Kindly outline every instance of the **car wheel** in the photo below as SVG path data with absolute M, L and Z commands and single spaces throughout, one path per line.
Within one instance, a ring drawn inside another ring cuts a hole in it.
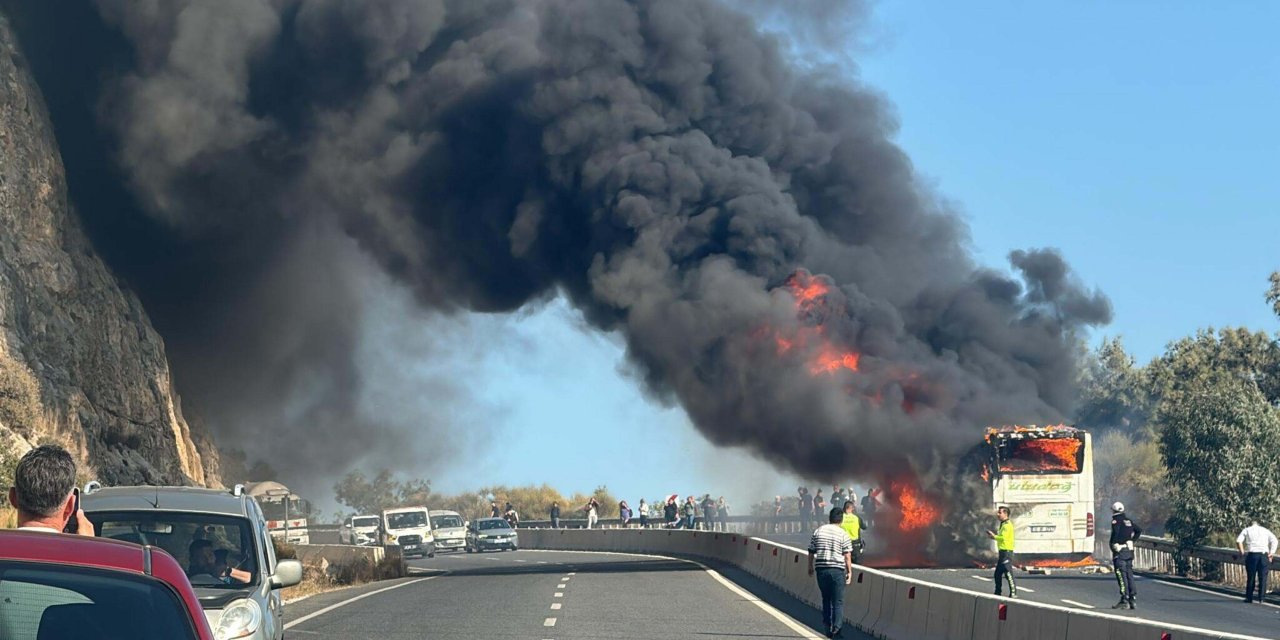
M 427 555 L 428 558 L 434 558 L 436 555 L 436 551 L 435 546 L 431 547 Z

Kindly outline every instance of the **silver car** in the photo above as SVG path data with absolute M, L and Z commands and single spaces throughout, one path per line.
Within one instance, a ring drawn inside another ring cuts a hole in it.
M 163 548 L 183 565 L 217 640 L 247 638 L 253 640 L 281 640 L 284 632 L 283 608 L 279 590 L 300 583 L 303 568 L 297 560 L 278 560 L 260 506 L 239 487 L 226 491 L 183 487 L 134 486 L 105 488 L 83 495 L 82 506 L 99 536 Z
M 466 537 L 466 552 L 481 552 L 492 549 L 516 551 L 518 547 L 518 534 L 504 518 L 483 518 L 471 523 L 467 530 Z

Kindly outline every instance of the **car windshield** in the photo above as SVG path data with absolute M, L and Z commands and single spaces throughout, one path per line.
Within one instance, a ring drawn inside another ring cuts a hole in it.
M 259 572 L 252 525 L 247 518 L 179 512 L 149 511 L 148 512 L 94 513 L 87 514 L 100 536 L 140 544 L 154 545 L 165 550 L 183 565 L 193 587 L 200 589 L 237 589 L 258 584 Z
M 389 529 L 394 530 L 421 527 L 427 525 L 427 520 L 424 512 L 418 511 L 410 512 L 390 513 L 386 516 Z
M 373 527 L 377 527 L 379 524 L 379 518 L 375 516 L 368 516 L 364 517 L 357 517 L 352 519 L 352 526 L 356 528 Z
M 510 529 L 509 524 L 504 520 L 498 520 L 483 520 L 479 521 L 479 530 Z
M 433 529 L 437 529 L 460 528 L 464 526 L 461 517 L 456 515 L 441 515 L 439 516 L 432 516 L 431 520 Z
M 143 640 L 195 639 L 196 635 L 186 609 L 173 591 L 158 580 L 124 572 L 47 564 L 0 561 L 0 637 L 9 640 L 38 640 L 46 638 L 127 638 Z

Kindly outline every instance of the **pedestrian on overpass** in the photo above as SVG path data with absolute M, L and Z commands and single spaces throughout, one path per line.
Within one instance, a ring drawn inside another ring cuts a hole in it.
M 851 500 L 846 500 L 843 504 L 843 518 L 840 526 L 850 537 L 852 544 L 852 563 L 859 564 L 865 546 L 862 537 L 864 526 L 862 519 L 856 513 L 855 503 Z
M 862 514 L 868 528 L 874 527 L 874 522 L 876 517 L 878 502 L 876 495 L 879 492 L 872 487 L 868 487 L 866 495 L 862 499 Z
M 553 502 L 550 509 L 550 516 L 551 528 L 556 529 L 560 528 L 560 523 L 561 509 L 557 502 Z
M 813 512 L 813 501 L 807 487 L 798 487 L 798 510 L 801 523 L 802 531 L 809 531 L 811 524 L 811 516 Z
M 782 516 L 783 506 L 782 499 L 780 495 L 775 496 L 773 520 L 771 524 L 771 533 L 777 533 L 779 524 Z
M 728 507 L 726 502 L 724 496 L 719 496 L 716 506 L 718 518 L 719 520 L 720 530 L 727 532 Z
M 684 528 L 691 530 L 695 528 L 697 513 L 697 504 L 693 495 L 688 496 L 683 508 L 684 524 Z
M 622 528 L 628 528 L 632 515 L 632 511 L 624 499 L 619 504 L 619 517 Z
M 1133 578 L 1133 564 L 1135 543 L 1141 534 L 1141 529 L 1129 517 L 1125 512 L 1125 506 L 1120 502 L 1115 502 L 1112 506 L 1111 538 L 1110 543 L 1113 554 L 1113 566 L 1120 592 L 1120 600 L 1112 609 L 1136 609 L 1134 602 L 1136 597 Z
M 1241 553 L 1245 555 L 1245 566 L 1247 577 L 1244 603 L 1254 602 L 1254 589 L 1257 584 L 1257 603 L 1263 603 L 1267 590 L 1267 581 L 1270 564 L 1277 550 L 1277 538 L 1273 533 L 1254 520 L 1250 526 L 1241 531 L 1237 539 L 1237 546 Z
M 1008 582 L 1010 598 L 1017 598 L 1016 584 L 1013 573 L 1014 549 L 1014 527 L 1010 519 L 1010 512 L 1008 506 L 1000 506 L 997 510 L 997 516 L 999 523 L 996 531 L 987 530 L 987 535 L 997 543 L 998 556 L 994 574 L 995 589 L 994 593 L 998 596 L 1002 595 L 1002 588 L 1004 581 Z
M 829 514 L 829 524 L 818 527 L 812 534 L 808 549 L 808 573 L 810 577 L 816 577 L 822 597 L 823 624 L 828 638 L 840 637 L 843 620 L 843 603 L 845 586 L 852 582 L 852 542 L 842 526 L 843 511 L 834 507 Z
M 679 509 L 676 502 L 678 496 L 674 494 L 668 497 L 663 509 L 664 521 L 666 527 L 671 528 L 677 528 L 679 520 L 678 513 Z
M 636 512 L 639 520 L 640 528 L 648 528 L 649 507 L 645 499 L 642 497 L 638 504 Z
M 703 519 L 701 528 L 704 530 L 714 530 L 717 517 L 716 504 L 715 499 L 708 493 L 701 502 L 701 506 L 703 514 Z
M 598 517 L 599 501 L 594 497 L 592 497 L 583 509 L 587 517 L 587 528 L 589 529 L 593 528 L 598 522 Z

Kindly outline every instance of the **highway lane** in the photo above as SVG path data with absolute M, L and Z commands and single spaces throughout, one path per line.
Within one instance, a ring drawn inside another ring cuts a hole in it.
M 723 568 L 725 584 L 702 567 L 685 561 L 617 554 L 523 551 L 477 554 L 439 554 L 435 559 L 411 561 L 416 576 L 313 597 L 287 606 L 288 637 L 396 640 L 465 637 L 559 639 L 613 638 L 624 640 L 647 638 L 750 638 L 754 639 L 823 637 L 810 630 L 821 624 L 818 612 L 732 568 Z M 866 638 L 855 632 L 843 636 L 852 639 Z
M 1034 575 L 1019 571 L 1014 575 L 1021 589 L 1020 599 L 1111 614 L 1267 638 L 1280 638 L 1280 605 L 1245 605 L 1239 593 L 1228 593 L 1146 575 L 1137 575 L 1138 609 L 1133 611 L 1109 609 L 1119 599 L 1117 583 L 1113 574 L 1086 574 L 1078 570 L 1053 570 L 1051 575 Z M 987 594 L 994 590 L 990 569 L 887 569 L 892 572 L 929 582 Z M 800 534 L 770 534 L 763 538 L 803 550 L 807 545 L 808 537 Z
M 1118 586 L 1113 574 L 1085 574 L 1078 570 L 1056 570 L 1050 575 L 1032 575 L 1019 571 L 1016 575 L 1020 599 L 1123 616 L 1209 629 L 1266 638 L 1280 638 L 1280 607 L 1259 604 L 1247 605 L 1242 602 L 1242 596 L 1211 591 L 1145 576 L 1136 576 L 1137 609 L 1133 611 L 1109 609 L 1118 599 Z M 991 569 L 906 569 L 892 572 L 925 581 L 982 593 L 992 593 Z

